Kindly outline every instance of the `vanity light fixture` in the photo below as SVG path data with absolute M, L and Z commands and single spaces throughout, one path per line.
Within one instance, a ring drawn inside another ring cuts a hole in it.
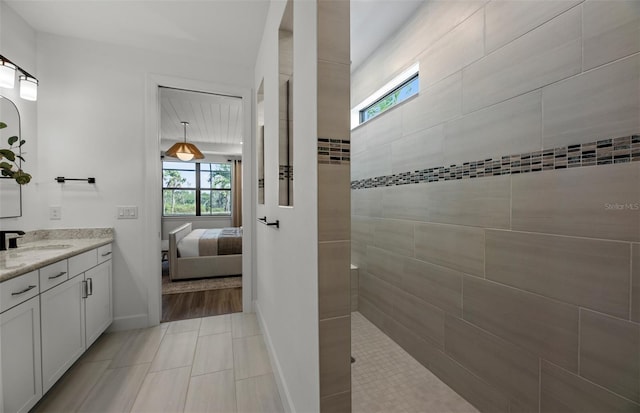
M 26 100 L 35 101 L 37 100 L 37 93 L 38 81 L 36 78 L 20 67 L 16 65 L 8 59 L 1 55 L 0 56 L 0 87 L 10 89 L 14 88 L 16 72 L 19 72 L 20 97 Z
M 173 145 L 166 151 L 165 155 L 172 157 L 176 157 L 183 161 L 189 161 L 193 159 L 202 159 L 205 157 L 198 148 L 194 144 L 186 142 L 186 128 L 189 123 L 190 122 L 182 121 L 183 126 L 184 130 L 184 142 L 178 142 Z

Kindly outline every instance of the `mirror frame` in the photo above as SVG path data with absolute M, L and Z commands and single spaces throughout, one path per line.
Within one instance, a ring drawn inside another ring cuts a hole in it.
M 15 109 L 17 115 L 18 121 L 18 137 L 20 141 L 22 139 L 21 128 L 21 116 L 17 106 L 12 100 L 5 96 L 0 95 L 0 101 L 8 101 Z M 14 215 L 2 216 L 0 214 L 0 219 L 23 217 L 22 216 L 23 209 L 22 204 L 22 186 L 14 182 L 18 186 L 19 196 L 19 211 L 18 215 Z M 0 176 L 0 180 L 1 179 L 11 180 L 12 178 Z M 18 151 L 19 155 L 22 155 L 22 148 L 19 148 Z M 21 168 L 22 161 L 18 159 L 18 164 Z

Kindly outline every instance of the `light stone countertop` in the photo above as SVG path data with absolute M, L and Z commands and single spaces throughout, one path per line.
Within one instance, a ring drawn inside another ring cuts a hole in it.
M 30 241 L 21 243 L 18 248 L 0 251 L 0 283 L 56 262 L 113 242 L 113 230 L 109 229 L 68 230 L 36 231 L 26 238 Z

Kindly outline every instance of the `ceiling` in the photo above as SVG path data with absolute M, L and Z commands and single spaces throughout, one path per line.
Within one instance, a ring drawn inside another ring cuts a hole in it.
M 240 154 L 242 150 L 243 133 L 242 102 L 241 98 L 207 93 L 196 92 L 162 87 L 160 91 L 161 123 L 160 127 L 161 149 L 166 151 L 174 142 L 183 140 L 184 132 L 182 121 L 189 122 L 186 132 L 188 142 L 195 143 L 202 152 L 214 154 Z
M 214 56 L 220 60 L 234 62 L 243 67 L 253 68 L 263 32 L 270 0 L 54 0 L 6 0 L 7 4 L 38 31 L 163 52 L 178 55 L 200 56 L 205 55 Z
M 113 44 L 152 50 L 175 55 L 201 56 L 205 54 L 249 68 L 254 66 L 269 6 L 269 0 L 13 0 L 4 0 L 37 31 Z M 241 154 L 242 126 L 242 107 L 240 99 L 193 92 L 181 92 L 165 88 L 161 94 L 161 127 L 162 149 L 166 149 L 183 135 L 181 121 L 188 121 L 187 139 L 200 145 L 202 150 L 212 153 Z M 352 72 L 386 39 L 394 34 L 425 0 L 351 0 L 351 38 Z

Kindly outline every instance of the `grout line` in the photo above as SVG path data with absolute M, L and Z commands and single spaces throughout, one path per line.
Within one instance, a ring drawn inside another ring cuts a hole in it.
M 539 369 L 538 373 L 539 377 L 538 384 L 538 412 L 541 412 L 541 408 L 542 390 L 542 359 L 543 358 L 539 357 Z
M 633 289 L 634 285 L 633 278 L 634 267 L 633 252 L 633 243 L 630 243 L 630 263 L 629 286 L 629 320 L 633 321 L 633 303 L 634 299 L 633 294 Z M 636 321 L 640 322 L 640 320 Z

